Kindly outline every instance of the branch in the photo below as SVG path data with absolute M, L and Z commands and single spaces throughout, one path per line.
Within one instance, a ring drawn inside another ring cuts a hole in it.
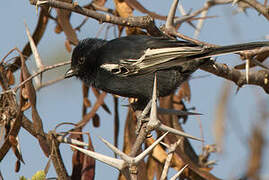
M 62 66 L 72 63 L 69 61 L 65 62 L 63 62 L 56 64 L 44 67 L 42 70 L 40 70 L 27 78 L 22 82 L 14 87 L 14 88 L 0 92 L 0 95 L 3 94 L 11 92 L 15 92 L 20 88 L 26 83 L 31 80 L 35 77 L 42 73 L 51 69 L 52 69 Z
M 62 159 L 59 149 L 59 143 L 61 142 L 57 142 L 55 137 L 53 137 L 53 134 L 49 133 L 51 134 L 44 133 L 44 137 L 48 143 L 52 143 L 50 145 L 52 150 L 50 154 L 50 156 L 51 158 L 57 174 L 60 179 L 67 179 L 68 175 L 63 162 Z M 37 133 L 35 128 L 33 124 L 27 117 L 23 115 L 22 120 L 22 127 L 27 131 L 33 136 L 37 139 L 39 135 Z
M 269 20 L 269 15 L 268 8 L 262 4 L 255 0 L 243 0 L 243 2 L 247 3 L 249 5 L 254 8 L 254 9 L 260 13 L 268 20 Z
M 92 18 L 97 20 L 101 23 L 106 22 L 119 25 L 126 26 L 135 27 L 139 27 L 143 29 L 146 29 L 149 33 L 150 34 L 154 36 L 158 36 L 163 35 L 161 31 L 156 27 L 153 19 L 149 16 L 145 16 L 133 17 L 123 18 L 119 17 L 109 14 L 102 14 L 92 10 L 85 8 L 70 3 L 60 2 L 62 1 L 48 0 L 44 1 L 32 0 L 30 4 L 41 6 L 48 6 L 56 8 L 63 9 L 78 13 Z
M 174 20 L 176 11 L 178 4 L 178 0 L 174 0 L 170 8 L 166 23 L 165 27 L 168 29 L 174 28 Z
M 49 18 L 48 17 L 48 8 L 44 8 L 46 7 L 42 8 L 41 9 L 38 21 L 34 32 L 32 36 L 35 43 L 37 45 L 43 36 L 45 32 Z M 19 69 L 21 65 L 21 61 L 20 57 L 17 57 L 12 65 L 9 66 L 9 69 L 13 72 L 14 72 Z M 28 58 L 32 53 L 30 46 L 30 45 L 29 41 L 24 47 L 22 53 L 25 58 L 26 61 Z
M 245 73 L 234 69 L 235 68 L 228 67 L 227 65 L 215 62 L 213 65 L 206 65 L 199 68 L 201 69 L 226 79 L 232 81 L 240 87 L 241 87 L 246 84 L 255 85 L 257 85 L 263 88 L 266 93 L 269 94 L 269 84 L 268 80 L 269 76 L 269 72 L 265 70 L 262 70 L 254 72 L 250 72 L 249 75 L 249 77 L 248 84 L 246 78 Z

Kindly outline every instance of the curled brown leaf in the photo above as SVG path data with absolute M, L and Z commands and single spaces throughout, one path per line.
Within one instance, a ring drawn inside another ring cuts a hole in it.
M 96 127 L 100 127 L 100 118 L 98 114 L 95 114 L 93 118 L 92 117 L 93 122 L 92 120 L 93 123 L 93 126 Z

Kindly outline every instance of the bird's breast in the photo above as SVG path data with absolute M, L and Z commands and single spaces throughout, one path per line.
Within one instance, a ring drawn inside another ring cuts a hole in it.
M 94 86 L 109 93 L 110 93 L 126 97 L 143 98 L 150 98 L 152 95 L 153 86 L 154 78 L 154 73 L 132 76 L 120 77 L 116 75 L 102 69 L 99 69 L 94 83 Z M 190 76 L 181 74 L 179 70 L 175 69 L 170 69 L 168 70 L 162 70 L 157 72 L 157 88 L 158 96 L 166 96 L 170 94 L 183 82 Z

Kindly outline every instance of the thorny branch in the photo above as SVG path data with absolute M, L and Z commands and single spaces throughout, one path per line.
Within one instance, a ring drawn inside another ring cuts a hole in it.
M 31 0 L 32 4 L 40 6 L 42 7 L 36 30 L 33 36 L 35 43 L 37 44 L 44 34 L 48 19 L 48 9 L 51 7 L 63 9 L 78 13 L 92 18 L 97 20 L 101 23 L 105 22 L 125 26 L 138 27 L 147 30 L 150 35 L 157 36 L 165 36 L 156 26 L 152 17 L 147 16 L 122 18 L 115 15 L 115 13 L 111 14 L 102 14 L 90 9 L 84 8 L 77 5 L 60 1 L 50 0 L 41 1 L 35 0 Z M 258 85 L 263 88 L 265 92 L 269 94 L 269 89 L 268 80 L 269 72 L 265 70 L 254 72 L 250 72 L 248 79 L 243 72 L 231 68 L 224 64 L 216 63 L 202 66 L 201 69 L 216 75 L 232 81 L 240 87 L 246 84 Z M 175 18 L 175 15 L 177 0 L 174 0 L 174 6 L 171 7 L 171 11 L 168 16 L 167 25 L 163 31 L 170 35 L 176 36 L 186 40 L 191 41 L 197 44 L 211 46 L 215 46 L 183 35 L 176 31 L 175 27 L 185 21 L 189 20 L 203 12 L 207 12 L 212 7 L 216 5 L 230 4 L 235 0 L 210 0 L 205 3 L 204 7 L 182 18 Z M 59 149 L 59 144 L 53 136 L 53 134 L 49 135 L 43 132 L 43 134 L 46 138 L 47 143 L 52 143 L 52 148 L 51 155 L 57 173 L 60 179 L 68 179 L 68 175 L 63 163 Z M 36 73 L 28 77 L 13 89 L 9 90 L 6 88 L 0 95 L 5 93 L 17 91 L 20 88 L 29 83 L 32 78 L 47 70 L 55 68 L 62 65 L 68 64 L 71 62 L 67 62 L 51 66 L 48 66 Z M 20 110 L 17 118 L 19 123 L 30 133 L 37 138 L 39 135 L 36 130 L 34 124 L 24 116 Z M 86 115 L 82 121 L 78 123 L 78 127 L 82 127 L 88 123 L 89 119 L 93 117 L 98 109 L 103 103 L 106 94 L 102 93 L 95 104 L 91 111 Z M 146 124 L 144 124 L 141 129 L 140 133 L 136 140 L 137 140 L 131 153 L 131 156 L 135 156 L 137 153 L 141 145 L 147 136 L 148 132 L 146 129 Z M 241 0 L 255 9 L 269 20 L 268 8 L 255 0 Z M 195 163 L 190 164 L 190 169 L 194 171 L 199 175 L 201 179 L 217 179 L 208 172 L 202 172 L 199 168 L 198 170 Z M 10 68 L 13 73 L 15 71 L 22 66 L 20 61 L 23 57 L 18 57 L 10 67 Z M 29 44 L 27 44 L 24 49 L 22 54 L 27 58 L 32 54 Z M 95 8 L 105 12 L 112 13 L 111 10 L 97 5 Z M 185 157 L 185 153 L 181 149 L 182 154 L 183 162 L 187 161 Z M 136 1 L 127 1 L 130 3 L 136 3 Z M 135 174 L 134 179 L 138 178 Z M 201 17 L 202 20 L 207 17 Z M 1 153 L 1 159 L 4 157 Z M 33 101 L 34 107 L 36 103 Z
M 33 74 L 27 78 L 22 82 L 13 88 L 2 92 L 0 94 L 4 94 L 10 92 L 15 92 L 20 88 L 26 83 L 31 80 L 35 77 L 41 74 L 42 73 L 52 69 L 56 69 L 55 68 L 69 64 L 70 64 L 70 61 L 66 61 L 68 62 L 64 62 L 48 66 L 45 67 L 41 70 L 40 70 L 37 72 Z
M 34 32 L 32 36 L 34 40 L 35 44 L 38 44 L 41 39 L 43 36 L 45 32 L 48 22 L 49 18 L 48 17 L 48 7 L 42 7 L 40 13 L 36 27 Z M 21 64 L 21 62 L 20 57 L 17 57 L 12 65 L 10 65 L 9 69 L 13 72 L 14 72 L 20 68 Z M 29 41 L 25 46 L 22 51 L 23 56 L 24 54 L 25 60 L 32 54 L 32 52 L 30 46 L 30 45 Z
M 240 87 L 247 84 L 256 85 L 262 87 L 267 94 L 269 94 L 269 72 L 266 70 L 262 70 L 255 72 L 250 72 L 248 77 L 249 77 L 248 83 L 245 75 L 244 72 L 239 71 L 224 64 L 218 63 L 215 62 L 213 65 L 207 65 L 199 68 L 201 68 L 201 69 L 221 77 L 232 81 Z
M 156 30 L 157 28 L 154 23 L 153 19 L 147 16 L 143 17 L 136 17 L 122 18 L 107 14 L 101 14 L 91 10 L 77 6 L 75 6 L 69 3 L 59 2 L 61 1 L 47 0 L 49 1 L 40 2 L 39 5 L 44 5 L 44 4 L 48 5 L 52 7 L 67 9 L 93 18 L 101 22 L 107 22 L 120 25 L 127 26 L 131 26 L 143 28 L 148 30 L 150 34 L 153 32 L 158 32 L 159 35 L 161 35 L 160 31 Z M 233 69 L 229 68 L 229 71 L 227 71 L 227 66 L 222 64 L 218 64 L 218 69 L 211 66 L 203 67 L 203 69 L 211 73 L 233 81 L 239 86 L 247 84 L 245 78 L 247 77 L 242 73 Z M 262 87 L 266 93 L 269 93 L 268 88 L 267 82 L 267 78 L 268 74 L 265 72 L 263 73 L 253 72 L 249 74 L 249 80 L 250 78 L 249 84 L 257 85 Z M 185 36 L 177 32 L 173 29 L 171 31 L 171 19 L 175 19 L 173 17 L 167 16 L 170 23 L 166 24 L 170 26 L 166 27 L 167 31 L 168 29 L 168 33 L 171 33 L 183 39 L 194 42 L 198 44 L 201 44 L 209 46 L 216 46 L 211 44 L 205 43 Z M 215 5 L 225 4 L 232 3 L 232 0 L 220 0 L 216 1 L 208 1 L 205 6 L 198 12 L 200 13 L 206 10 Z M 252 3 L 252 6 L 259 7 L 259 3 L 255 1 L 251 1 L 249 0 L 248 3 Z M 255 9 L 262 13 L 263 8 L 257 8 Z M 31 4 L 35 4 L 38 2 L 34 0 Z M 171 16 L 175 16 L 175 13 L 171 12 Z
M 123 18 L 119 17 L 109 14 L 102 14 L 95 11 L 72 4 L 54 0 L 42 1 L 41 1 L 34 0 L 30 2 L 34 5 L 43 6 L 47 5 L 51 7 L 63 9 L 78 13 L 92 18 L 97 20 L 101 23 L 106 22 L 119 25 L 126 26 L 139 27 L 145 29 L 152 35 L 158 36 L 162 35 L 162 34 L 159 29 L 155 26 L 153 18 L 152 18 L 148 16 L 134 17 Z
M 241 0 L 246 3 L 252 7 L 258 12 L 262 14 L 268 21 L 269 19 L 269 13 L 268 8 L 264 5 L 255 0 Z

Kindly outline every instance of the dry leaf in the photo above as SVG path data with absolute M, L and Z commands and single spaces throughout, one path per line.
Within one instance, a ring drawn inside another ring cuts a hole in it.
M 94 180 L 95 174 L 95 159 L 88 156 L 84 156 L 83 164 L 82 169 L 82 175 L 81 180 Z M 89 135 L 89 143 L 88 150 L 94 151 L 94 149 L 91 138 Z
M 82 112 L 82 117 L 84 117 L 84 116 L 87 112 L 87 105 L 89 105 L 88 107 L 92 106 L 91 105 L 91 103 L 89 99 L 88 98 L 89 90 L 89 86 L 88 86 L 83 83 L 82 86 L 83 101 Z M 88 102 L 85 102 L 85 98 L 86 98 Z
M 84 97 L 83 100 L 83 105 L 86 107 L 90 107 L 91 105 L 91 104 L 90 100 L 86 97 Z
M 50 153 L 50 148 L 46 140 L 43 128 L 43 124 L 41 119 L 38 113 L 36 106 L 36 92 L 31 80 L 30 80 L 25 83 L 25 89 L 27 90 L 27 94 L 26 92 L 24 93 L 28 95 L 27 96 L 31 104 L 33 124 L 36 131 L 38 135 L 37 136 L 40 146 L 46 156 L 48 157 Z M 31 75 L 28 70 L 24 60 L 23 58 L 21 64 L 22 78 L 23 76 L 22 80 L 24 80 L 31 76 Z
M 81 179 L 81 173 L 83 160 L 85 155 L 81 152 L 72 148 L 70 148 L 74 151 L 72 157 L 72 172 L 71 179 Z
M 15 168 L 15 172 L 18 173 L 20 169 L 21 163 L 19 160 L 16 160 Z
M 248 140 L 249 148 L 250 152 L 248 158 L 247 168 L 246 177 L 248 177 L 251 179 L 258 179 L 260 171 L 262 167 L 263 155 L 266 143 L 266 141 L 261 127 L 259 127 L 260 123 L 259 125 L 255 125 L 252 129 L 252 133 Z
M 9 68 L 7 71 L 6 77 L 7 76 L 9 86 L 10 85 L 14 85 L 15 83 L 15 78 L 11 70 Z
M 55 33 L 58 34 L 62 32 L 62 29 L 60 25 L 58 24 L 57 24 L 54 30 Z
M 95 171 L 95 160 L 92 158 L 79 151 L 72 148 L 71 148 L 74 152 L 73 151 L 72 162 L 72 172 L 71 179 L 92 180 L 94 179 Z M 76 130 L 76 133 L 72 133 L 70 136 L 70 138 L 75 139 L 81 141 L 83 141 L 82 133 L 80 128 Z M 94 147 L 93 147 L 91 138 L 88 135 L 89 139 L 89 143 L 88 150 L 94 151 Z
M 16 138 L 17 137 L 12 136 L 14 135 L 9 135 L 9 141 L 11 144 L 12 149 L 14 154 L 15 154 L 16 158 L 21 161 L 24 162 L 24 161 L 20 152 L 18 148 L 20 148 L 18 146 L 18 142 Z
M 93 126 L 96 127 L 100 127 L 100 118 L 98 114 L 95 114 L 93 118 L 92 117 L 93 122 Z
M 183 82 L 180 86 L 179 91 L 178 89 L 178 94 L 177 94 L 181 100 L 182 99 L 183 99 L 189 102 L 190 102 L 191 98 L 191 93 L 190 86 L 188 81 Z
M 27 88 L 23 87 L 22 90 L 22 97 L 26 100 L 28 100 L 29 96 L 28 93 Z
M 143 13 L 145 13 L 149 15 L 155 19 L 166 20 L 167 17 L 165 16 L 160 15 L 154 12 L 152 12 L 148 10 L 141 4 L 138 1 L 134 0 L 125 0 L 125 1 L 128 5 L 134 9 L 135 9 Z
M 149 156 L 148 160 L 146 164 L 147 174 L 147 180 L 153 180 L 155 175 L 156 173 L 157 175 L 158 169 L 159 171 L 157 161 L 150 156 Z
M 18 144 L 16 137 L 15 137 L 11 135 L 7 138 L 9 138 L 9 142 L 10 142 L 12 146 L 16 147 Z
M 65 46 L 68 52 L 70 53 L 72 51 L 72 47 L 71 46 L 70 41 L 65 40 L 67 41 L 65 41 Z
M 125 18 L 130 17 L 128 16 L 133 16 L 133 8 L 132 8 L 124 1 L 118 0 L 114 0 L 114 3 L 116 7 L 116 11 L 120 17 Z M 126 33 L 127 35 L 136 34 L 147 34 L 140 29 L 141 28 L 131 27 L 125 27 L 126 29 Z M 119 29 L 120 35 L 123 27 L 118 25 Z
M 57 24 L 56 28 L 55 32 L 58 32 L 60 29 L 61 28 L 64 32 L 66 36 L 68 41 L 72 44 L 77 45 L 79 41 L 78 40 L 76 33 L 72 26 L 70 22 L 70 18 L 71 12 L 66 10 L 62 9 L 55 8 L 57 13 L 57 19 L 58 25 Z M 72 0 L 62 0 L 63 2 L 72 3 Z M 58 27 L 57 26 L 60 26 L 60 28 Z
M 41 9 L 40 13 L 39 11 L 39 16 L 37 24 L 32 36 L 36 45 L 37 45 L 43 36 L 45 32 L 48 22 L 49 18 L 48 15 L 48 11 L 49 7 L 45 6 L 42 6 Z M 14 63 L 8 67 L 13 72 L 15 72 L 20 66 L 21 68 L 21 60 L 19 56 L 18 58 L 16 58 Z M 26 59 L 27 58 L 32 54 L 32 51 L 30 47 L 30 43 L 28 42 L 24 47 L 22 53 Z
M 103 7 L 105 5 L 106 1 L 107 0 L 93 0 L 93 3 L 99 6 Z
M 28 100 L 27 103 L 26 101 L 21 109 L 21 111 L 25 111 L 31 107 L 31 104 Z
M 229 98 L 229 96 L 231 92 L 231 85 L 229 82 L 225 81 L 220 92 L 220 95 L 217 106 L 216 105 L 215 115 L 215 119 L 213 127 L 213 133 L 218 150 L 221 151 L 223 148 L 223 140 L 225 133 L 225 129 L 226 125 L 225 121 L 226 117 L 227 109 Z
M 92 90 L 94 94 L 97 99 L 100 97 L 100 93 L 96 88 L 92 87 Z M 111 112 L 107 105 L 103 102 L 102 104 L 102 108 L 108 113 L 111 114 Z

